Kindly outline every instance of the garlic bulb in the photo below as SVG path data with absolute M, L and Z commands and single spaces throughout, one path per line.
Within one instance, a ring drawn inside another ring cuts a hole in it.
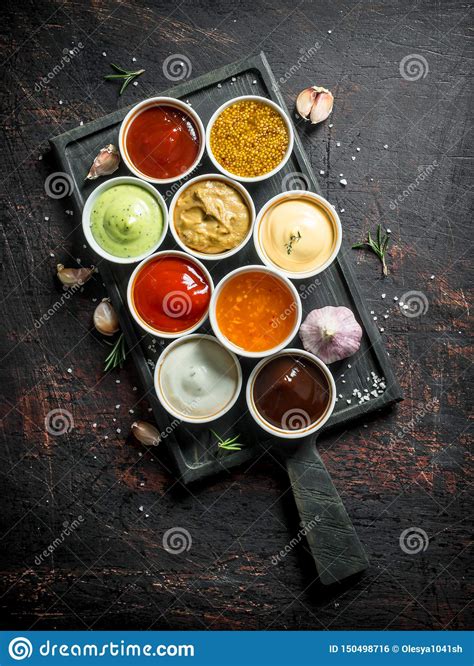
M 117 314 L 115 310 L 108 299 L 103 299 L 96 308 L 94 312 L 93 319 L 94 325 L 97 331 L 106 336 L 111 336 L 120 330 L 120 326 Z
M 349 357 L 359 349 L 362 336 L 362 329 L 351 310 L 343 306 L 336 307 L 328 306 L 310 312 L 301 326 L 299 332 L 304 348 L 315 355 L 327 364 Z
M 296 102 L 296 107 L 299 114 L 304 120 L 310 120 L 312 124 L 317 124 L 327 119 L 333 108 L 334 98 L 331 92 L 324 87 L 312 86 L 301 91 L 298 96 Z
M 92 180 L 104 175 L 109 175 L 113 173 L 118 169 L 120 161 L 120 155 L 118 149 L 112 144 L 108 144 L 107 146 L 101 149 L 95 158 L 87 176 L 86 179 Z
M 57 269 L 57 277 L 65 287 L 71 287 L 80 286 L 87 282 L 95 271 L 95 267 L 87 268 L 65 268 L 63 264 L 57 264 L 56 271 Z
M 131 429 L 132 434 L 136 437 L 137 440 L 146 446 L 156 446 L 160 443 L 161 439 L 160 434 L 156 427 L 149 423 L 144 421 L 137 421 L 132 424 Z

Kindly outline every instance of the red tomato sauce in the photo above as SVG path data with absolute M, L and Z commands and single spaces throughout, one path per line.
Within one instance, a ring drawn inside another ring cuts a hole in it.
M 209 305 L 211 293 L 210 284 L 200 268 L 192 261 L 178 257 L 171 256 L 156 259 L 147 263 L 138 273 L 132 286 L 133 301 L 137 313 L 145 323 L 158 331 L 169 332 L 181 332 L 195 325 L 207 312 Z
M 164 179 L 178 177 L 189 169 L 194 163 L 198 155 L 200 147 L 200 140 L 199 133 L 190 116 L 179 109 L 169 106 L 163 105 L 148 108 L 141 112 L 131 121 L 126 137 L 126 147 L 130 160 L 140 172 L 149 177 L 159 179 Z

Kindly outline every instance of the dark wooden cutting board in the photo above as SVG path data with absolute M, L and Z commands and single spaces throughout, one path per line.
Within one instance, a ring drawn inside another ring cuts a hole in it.
M 126 286 L 134 265 L 126 266 L 114 265 L 98 258 L 97 264 L 110 297 L 118 313 L 131 355 L 140 375 L 144 390 L 153 410 L 156 423 L 164 434 L 163 441 L 176 464 L 182 482 L 189 483 L 232 468 L 254 457 L 260 450 L 259 445 L 268 438 L 255 425 L 247 411 L 244 392 L 232 410 L 218 421 L 212 423 L 212 428 L 220 434 L 227 436 L 239 433 L 245 446 L 242 451 L 233 453 L 220 452 L 208 427 L 181 423 L 178 427 L 171 426 L 172 420 L 157 400 L 153 385 L 153 366 L 160 352 L 167 344 L 164 340 L 152 342 L 151 336 L 145 335 L 134 323 L 128 312 L 126 300 Z M 360 350 L 351 358 L 331 365 L 340 397 L 327 427 L 348 427 L 356 420 L 401 400 L 402 395 L 377 329 L 365 307 L 347 258 L 349 245 L 345 239 L 337 261 L 322 274 L 315 278 L 294 282 L 302 295 L 303 316 L 316 307 L 344 305 L 354 312 L 362 326 L 364 333 Z M 265 56 L 261 54 L 223 67 L 191 81 L 182 83 L 170 90 L 155 93 L 177 97 L 190 102 L 206 125 L 213 112 L 226 100 L 245 94 L 256 94 L 271 98 L 285 108 L 284 102 Z M 84 182 L 84 177 L 100 148 L 110 143 L 117 145 L 120 123 L 130 107 L 127 107 L 51 139 L 51 144 L 61 169 L 72 178 L 74 186 L 71 197 L 80 212 L 85 200 L 99 181 Z M 268 199 L 286 189 L 305 188 L 322 193 L 297 134 L 293 154 L 283 170 L 272 178 L 248 187 L 258 211 Z M 216 283 L 229 271 L 241 265 L 261 263 L 250 241 L 245 249 L 225 262 L 209 263 L 208 267 Z M 358 388 L 362 394 L 373 391 L 373 375 L 384 378 L 384 390 L 361 404 L 351 393 Z M 157 187 L 169 204 L 179 185 Z M 194 175 L 216 171 L 205 156 Z M 241 359 L 245 382 L 255 363 L 253 359 Z M 160 249 L 176 248 L 169 234 L 167 240 Z M 122 165 L 114 176 L 128 174 L 126 167 Z M 207 321 L 200 332 L 210 332 Z M 298 336 L 290 346 L 301 346 Z M 70 231 L 66 226 L 65 235 Z

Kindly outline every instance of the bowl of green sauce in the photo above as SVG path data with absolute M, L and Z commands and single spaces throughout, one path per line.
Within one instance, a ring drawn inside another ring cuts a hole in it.
M 111 179 L 102 183 L 90 194 L 83 209 L 82 224 L 85 237 L 91 248 L 100 256 L 114 263 L 126 264 L 140 262 L 159 248 L 166 234 L 168 227 L 168 212 L 166 204 L 160 193 L 150 184 L 138 178 L 125 176 Z

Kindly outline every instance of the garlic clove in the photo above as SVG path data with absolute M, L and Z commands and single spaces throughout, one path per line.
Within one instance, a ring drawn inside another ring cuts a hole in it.
M 146 446 L 156 446 L 160 443 L 161 437 L 159 432 L 156 427 L 149 423 L 144 421 L 137 421 L 132 424 L 131 429 L 132 433 L 138 441 Z
M 326 363 L 331 363 L 351 356 L 359 349 L 362 336 L 362 329 L 350 309 L 343 306 L 338 307 L 328 306 L 310 312 L 301 326 L 299 334 L 305 349 L 314 354 Z
M 112 144 L 108 144 L 107 146 L 101 149 L 95 158 L 87 176 L 86 179 L 92 180 L 104 175 L 109 175 L 113 173 L 118 169 L 120 161 L 120 155 L 118 149 Z
M 309 118 L 316 94 L 312 87 L 307 88 L 300 92 L 296 100 L 296 107 L 299 114 L 302 118 L 307 119 Z
M 97 331 L 103 335 L 108 336 L 112 336 L 120 330 L 120 326 L 117 314 L 109 299 L 103 299 L 101 303 L 98 304 L 94 312 L 93 319 L 94 325 Z
M 326 88 L 318 86 L 312 86 L 301 91 L 298 96 L 296 102 L 296 107 L 299 114 L 304 120 L 310 120 L 312 124 L 317 124 L 325 120 L 330 114 L 333 108 L 334 98 L 331 92 Z
M 63 264 L 57 264 L 56 271 L 57 269 L 57 275 L 61 283 L 67 287 L 77 286 L 81 286 L 88 281 L 96 269 L 92 266 L 91 268 L 80 268 L 76 269 L 72 268 L 65 268 Z
M 317 124 L 326 120 L 331 113 L 333 108 L 334 99 L 332 93 L 327 91 L 318 94 L 311 110 L 310 116 L 310 120 L 312 124 Z

